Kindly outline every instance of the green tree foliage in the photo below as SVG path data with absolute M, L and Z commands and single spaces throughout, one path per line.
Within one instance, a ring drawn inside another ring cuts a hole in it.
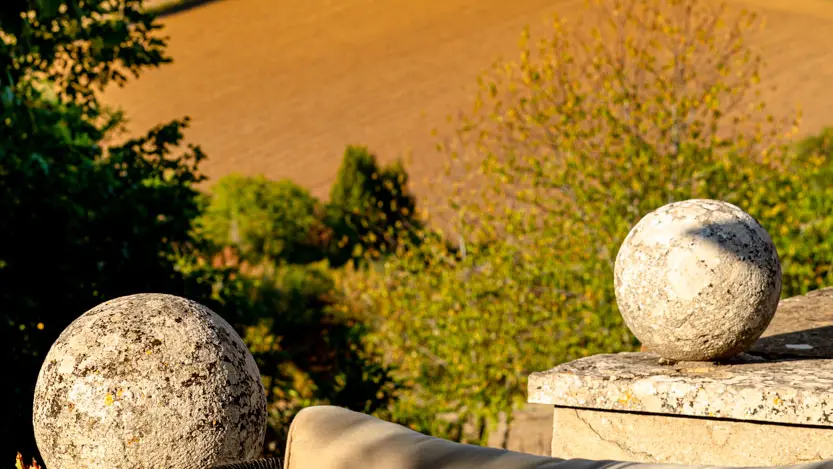
M 366 251 L 376 256 L 397 246 L 401 233 L 413 233 L 421 227 L 416 221 L 416 201 L 407 189 L 408 175 L 400 162 L 381 168 L 375 156 L 364 147 L 348 146 L 331 193 L 331 200 L 323 205 L 306 190 L 289 181 L 272 181 L 262 177 L 225 176 L 214 186 L 204 212 L 197 224 L 198 236 L 209 243 L 214 252 L 232 247 L 241 259 L 254 263 L 265 261 L 304 264 L 326 259 L 336 268 L 351 260 L 362 260 Z
M 180 268 L 189 273 L 188 277 L 213 286 L 214 294 L 203 302 L 223 312 L 226 318 L 236 325 L 258 364 L 267 394 L 269 422 L 265 452 L 272 455 L 282 454 L 291 420 L 303 407 L 318 404 L 331 404 L 369 413 L 384 411 L 388 406 L 398 390 L 388 367 L 382 365 L 378 357 L 365 343 L 366 325 L 334 306 L 342 301 L 333 288 L 332 272 L 325 262 L 302 265 L 278 264 L 268 261 L 253 265 L 244 265 L 232 258 L 211 266 L 203 259 L 179 258 Z
M 93 120 L 101 117 L 101 105 L 95 94 L 109 84 L 125 84 L 129 74 L 136 76 L 147 67 L 156 67 L 172 60 L 164 53 L 166 41 L 157 33 L 161 26 L 153 21 L 154 16 L 143 11 L 142 0 L 98 1 L 34 0 L 8 0 L 0 8 L 0 24 L 2 28 L 2 49 L 0 64 L 3 74 L 0 78 L 5 85 L 29 86 L 32 78 L 54 84 L 53 90 L 61 102 L 75 104 L 85 117 Z
M 155 37 L 151 17 L 141 13 L 139 1 L 70 3 L 68 7 L 49 2 L 10 1 L 0 8 L 0 207 L 4 221 L 0 236 L 0 300 L 3 304 L 0 340 L 4 345 L 3 375 L 9 379 L 0 396 L 9 417 L 0 428 L 0 453 L 24 450 L 32 455 L 31 408 L 33 388 L 43 355 L 62 329 L 81 312 L 110 297 L 141 291 L 180 292 L 185 284 L 168 259 L 174 246 L 187 244 L 190 221 L 197 213 L 196 168 L 203 155 L 197 148 L 175 154 L 186 121 L 176 121 L 151 129 L 146 135 L 108 149 L 101 143 L 118 125 L 118 115 L 109 112 L 96 100 L 95 91 L 142 69 L 166 62 L 162 40 Z
M 256 263 L 266 260 L 296 264 L 302 264 L 322 260 L 326 254 L 326 228 L 322 222 L 320 203 L 305 189 L 289 181 L 271 181 L 261 176 L 252 178 L 235 175 L 222 177 L 212 189 L 212 195 L 204 213 L 198 221 L 198 232 L 215 246 L 234 247 L 241 258 Z
M 254 227 L 249 227 L 278 258 L 241 263 L 204 237 L 194 237 L 196 220 L 202 213 L 204 197 L 195 187 L 203 179 L 197 168 L 205 155 L 196 147 L 179 150 L 187 120 L 158 125 L 142 136 L 111 147 L 106 143 L 118 140 L 122 117 L 101 105 L 97 93 L 108 85 L 124 83 L 128 75 L 168 62 L 158 24 L 142 10 L 141 0 L 67 2 L 11 0 L 0 7 L 0 208 L 4 219 L 0 237 L 0 337 L 4 347 L 2 373 L 6 378 L 0 392 L 5 416 L 0 431 L 0 453 L 37 454 L 31 428 L 31 403 L 38 370 L 48 349 L 69 322 L 98 303 L 122 295 L 149 291 L 177 294 L 199 301 L 225 316 L 242 333 L 257 356 L 269 390 L 272 419 L 269 448 L 279 452 L 288 419 L 305 403 L 329 402 L 368 411 L 385 406 L 394 390 L 387 368 L 380 366 L 363 342 L 364 328 L 353 318 L 329 311 L 333 302 L 332 281 L 323 266 L 277 265 L 278 261 L 299 261 L 306 243 L 300 233 L 313 222 L 308 215 L 316 201 L 291 184 L 261 182 L 247 188 L 229 184 L 228 193 L 246 200 L 281 202 L 263 207 L 263 213 L 294 224 L 280 224 L 281 243 L 273 244 Z M 219 244 L 226 233 L 209 223 Z M 220 209 L 232 214 L 234 207 L 220 205 Z
M 457 248 L 451 251 L 436 235 L 385 260 L 383 269 L 346 279 L 350 308 L 365 312 L 374 327 L 373 339 L 410 388 L 397 405 L 398 417 L 433 433 L 482 441 L 500 412 L 510 413 L 525 397 L 526 375 L 587 354 L 625 350 L 635 346 L 616 309 L 612 271 L 618 247 L 632 226 L 648 212 L 670 202 L 695 197 L 724 199 L 755 215 L 772 234 L 784 264 L 784 295 L 792 295 L 832 283 L 833 240 L 829 236 L 833 191 L 830 186 L 829 134 L 792 151 L 784 142 L 794 133 L 795 119 L 769 116 L 756 93 L 762 60 L 744 41 L 746 33 L 759 25 L 756 16 L 745 11 L 733 12 L 693 0 L 602 0 L 591 6 L 584 21 L 569 22 L 555 17 L 550 32 L 536 42 L 525 32 L 517 60 L 499 62 L 480 78 L 474 109 L 461 117 L 458 143 L 444 146 L 452 161 L 449 170 L 456 193 L 451 199 Z M 442 413 L 460 416 L 457 425 L 426 417 Z M 475 423 L 473 435 L 463 434 L 461 425 Z
M 784 279 L 783 296 L 788 297 L 833 285 L 833 238 L 830 234 L 833 230 L 833 156 L 833 128 L 826 128 L 817 135 L 806 137 L 795 145 L 790 155 L 792 170 L 786 170 L 768 178 L 757 175 L 749 183 L 754 186 L 754 193 L 750 195 L 749 207 L 754 215 L 765 222 L 776 244 L 781 260 Z
M 333 253 L 333 264 L 340 264 L 351 259 L 361 259 L 365 250 L 373 254 L 388 251 L 399 243 L 398 233 L 407 233 L 416 231 L 420 228 L 416 222 L 416 200 L 407 190 L 408 176 L 400 161 L 381 169 L 376 158 L 366 147 L 348 146 L 336 179 L 331 191 L 327 222 L 333 230 L 335 238 Z
M 182 262 L 183 269 L 190 269 L 189 278 L 199 278 L 203 284 L 214 285 L 214 299 L 223 311 L 238 312 L 231 319 L 242 327 L 245 339 L 258 360 L 269 396 L 270 424 L 269 451 L 278 451 L 282 446 L 290 420 L 299 409 L 313 403 L 329 403 L 386 416 L 397 389 L 389 368 L 380 364 L 379 353 L 364 340 L 367 328 L 352 310 L 343 307 L 344 300 L 331 275 L 341 276 L 327 267 L 341 265 L 363 252 L 374 257 L 398 243 L 400 230 L 410 234 L 419 224 L 415 222 L 415 201 L 407 192 L 407 174 L 400 164 L 380 169 L 375 157 L 362 147 L 348 147 L 330 202 L 324 206 L 306 191 L 287 181 L 275 182 L 259 177 L 227 176 L 215 185 L 195 229 L 203 253 L 212 252 L 213 267 L 208 268 L 206 259 L 192 259 Z M 218 262 L 229 270 L 217 269 Z

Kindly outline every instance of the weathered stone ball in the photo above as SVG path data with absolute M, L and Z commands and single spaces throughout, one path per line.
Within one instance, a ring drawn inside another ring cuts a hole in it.
M 647 215 L 630 231 L 618 253 L 615 264 L 615 294 L 620 311 L 627 326 L 649 351 L 671 360 L 705 361 L 727 359 L 748 349 L 766 329 L 775 313 L 781 290 L 781 269 L 776 249 L 766 230 L 751 216 L 732 204 L 716 200 L 694 199 L 666 205 Z
M 160 294 L 138 294 L 108 301 L 88 311 L 73 322 L 63 331 L 46 356 L 36 384 L 33 417 L 36 440 L 45 465 L 51 469 L 149 469 L 153 468 L 202 469 L 218 464 L 255 458 L 262 450 L 266 426 L 266 400 L 257 365 L 241 339 L 227 322 L 204 306 L 180 297 Z

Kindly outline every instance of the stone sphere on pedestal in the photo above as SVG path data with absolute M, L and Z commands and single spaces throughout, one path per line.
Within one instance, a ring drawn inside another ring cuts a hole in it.
M 180 297 L 158 294 L 138 294 L 108 301 L 83 314 L 63 331 L 48 353 L 40 371 L 35 391 L 33 418 L 36 441 L 46 467 L 53 469 L 129 468 L 134 469 L 168 468 L 203 469 L 216 464 L 252 459 L 261 453 L 266 427 L 266 400 L 257 365 L 244 343 L 228 323 L 206 307 Z
M 765 229 L 752 217 L 736 206 L 722 201 L 695 199 L 666 205 L 645 216 L 629 233 L 619 251 L 615 262 L 615 294 L 620 311 L 628 327 L 649 351 L 667 359 L 699 361 L 727 359 L 746 350 L 764 333 L 775 313 L 781 292 L 781 268 L 775 246 Z

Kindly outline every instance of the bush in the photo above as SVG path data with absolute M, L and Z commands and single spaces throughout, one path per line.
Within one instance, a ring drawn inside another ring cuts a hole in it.
M 324 259 L 327 254 L 327 241 L 324 237 L 325 227 L 321 221 L 319 202 L 305 189 L 289 181 L 270 181 L 263 177 L 245 177 L 237 175 L 230 175 L 220 179 L 213 189 L 205 210 L 196 223 L 199 235 L 215 246 L 215 250 L 224 247 L 234 247 L 241 258 L 253 263 L 265 261 L 304 264 Z
M 361 318 L 344 305 L 339 288 L 334 288 L 332 275 L 342 276 L 330 268 L 367 255 L 374 259 L 400 243 L 400 232 L 414 233 L 419 225 L 414 221 L 415 199 L 407 193 L 407 175 L 400 163 L 380 169 L 375 157 L 362 147 L 348 147 L 328 204 L 323 208 L 307 191 L 287 181 L 274 182 L 261 177 L 228 176 L 219 181 L 206 200 L 204 213 L 197 220 L 195 232 L 200 252 L 179 258 L 179 268 L 194 285 L 213 288 L 212 303 L 242 332 L 260 367 L 269 396 L 270 428 L 267 446 L 271 453 L 282 449 L 290 420 L 302 407 L 317 403 L 329 403 L 380 415 L 388 415 L 388 410 L 400 384 L 392 379 L 390 366 L 380 364 L 379 353 L 364 338 L 368 331 Z
M 401 232 L 414 233 L 419 225 L 415 221 L 415 199 L 407 193 L 407 173 L 399 163 L 380 169 L 375 157 L 362 147 L 348 147 L 328 204 L 323 208 L 308 192 L 287 181 L 273 182 L 261 177 L 226 176 L 214 187 L 205 204 L 205 212 L 197 219 L 196 237 L 200 242 L 200 254 L 180 258 L 179 269 L 196 285 L 211 285 L 214 291 L 212 302 L 242 332 L 259 365 L 269 396 L 270 424 L 267 449 L 274 454 L 282 449 L 291 418 L 303 407 L 319 403 L 330 403 L 385 417 L 401 383 L 393 381 L 390 366 L 382 366 L 378 350 L 364 339 L 368 331 L 361 318 L 347 307 L 331 275 L 342 276 L 330 267 L 369 256 L 374 259 L 399 243 Z
M 355 318 L 343 314 L 334 306 L 341 301 L 334 291 L 331 272 L 326 263 L 302 265 L 278 265 L 268 262 L 246 267 L 233 262 L 223 266 L 212 266 L 202 259 L 182 257 L 178 266 L 192 281 L 213 286 L 213 296 L 202 300 L 205 304 L 224 312 L 226 317 L 240 332 L 258 364 L 267 394 L 269 421 L 265 451 L 268 455 L 282 455 L 290 422 L 297 412 L 308 405 L 331 404 L 369 413 L 384 411 L 390 404 L 397 390 L 388 367 L 382 366 L 379 359 L 365 342 L 366 327 Z
M 400 161 L 381 169 L 375 156 L 364 147 L 348 146 L 331 193 L 327 213 L 327 223 L 333 230 L 335 241 L 331 259 L 334 265 L 340 265 L 351 259 L 361 260 L 365 251 L 369 251 L 374 257 L 383 252 L 388 252 L 399 243 L 399 233 L 413 233 L 420 228 L 415 212 L 416 208 L 415 198 L 407 191 L 408 176 Z
M 336 268 L 351 260 L 362 260 L 366 251 L 376 257 L 396 246 L 402 233 L 414 233 L 421 227 L 416 220 L 416 201 L 407 189 L 408 177 L 404 167 L 398 162 L 381 169 L 375 156 L 364 147 L 348 146 L 327 204 L 323 205 L 306 190 L 289 181 L 271 181 L 263 177 L 226 176 L 215 185 L 207 202 L 205 212 L 198 221 L 197 235 L 207 242 L 214 253 L 231 247 L 241 259 L 255 264 L 263 261 L 304 264 L 327 259 Z
M 777 247 L 782 266 L 783 280 L 782 296 L 787 297 L 803 294 L 833 284 L 833 207 L 833 140 L 833 128 L 827 128 L 817 135 L 804 138 L 793 147 L 790 157 L 793 169 L 768 175 L 754 174 L 749 176 L 750 193 L 746 202 L 750 212 L 767 226 Z

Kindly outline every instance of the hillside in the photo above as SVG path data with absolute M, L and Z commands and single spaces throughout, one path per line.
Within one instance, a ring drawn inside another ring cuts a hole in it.
M 539 30 L 543 19 L 554 11 L 568 16 L 582 4 L 581 0 L 451 0 L 418 2 L 399 0 L 284 0 L 277 9 L 273 0 L 223 0 L 164 18 L 175 63 L 150 73 L 125 88 L 109 92 L 106 100 L 124 107 L 134 129 L 144 129 L 163 120 L 189 115 L 194 119 L 187 140 L 201 144 L 210 157 L 203 167 L 212 179 L 234 171 L 277 178 L 288 177 L 313 189 L 317 195 L 325 195 L 346 143 L 367 144 L 384 159 L 411 152 L 411 169 L 416 185 L 442 168 L 442 157 L 434 149 L 436 139 L 429 134 L 436 125 L 444 136 L 451 130 L 445 118 L 468 105 L 477 74 L 501 54 L 512 56 L 521 29 L 528 24 Z M 833 2 L 826 0 L 742 0 L 767 16 L 768 29 L 752 38 L 766 50 L 768 65 L 766 82 L 778 88 L 767 97 L 774 112 L 785 112 L 798 103 L 804 111 L 804 132 L 812 132 L 833 121 L 833 14 Z

